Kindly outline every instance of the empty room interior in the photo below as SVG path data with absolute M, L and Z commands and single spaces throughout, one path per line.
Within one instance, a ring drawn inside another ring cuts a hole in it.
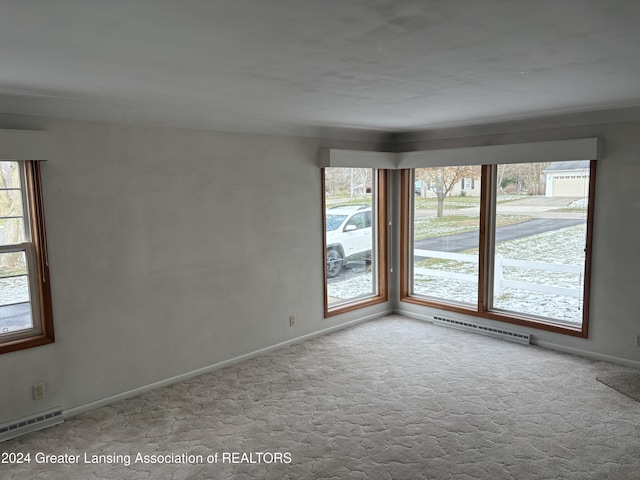
M 640 3 L 630 0 L 508 1 L 428 0 L 46 1 L 0 2 L 0 436 L 0 478 L 639 478 L 640 320 L 637 301 L 640 266 Z M 610 386 L 605 377 L 626 378 L 622 389 Z

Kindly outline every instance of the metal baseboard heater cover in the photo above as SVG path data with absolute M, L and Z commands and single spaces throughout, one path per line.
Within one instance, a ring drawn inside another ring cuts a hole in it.
M 433 318 L 433 323 L 439 325 L 473 332 L 506 340 L 527 345 L 531 343 L 530 334 L 526 334 L 514 331 L 498 328 L 491 327 L 479 324 L 473 322 L 456 320 L 434 315 Z
M 63 412 L 61 406 L 56 408 L 42 412 L 29 417 L 25 417 L 20 419 L 0 426 L 0 442 L 7 440 L 35 431 L 59 424 L 64 421 Z

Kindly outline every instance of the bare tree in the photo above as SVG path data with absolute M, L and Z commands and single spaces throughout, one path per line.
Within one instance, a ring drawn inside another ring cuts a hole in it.
M 372 183 L 372 169 L 362 168 L 351 168 L 331 167 L 325 169 L 325 187 L 331 196 L 335 196 L 339 194 L 348 194 L 351 200 L 366 193 L 367 188 L 371 187 Z
M 425 182 L 436 195 L 438 203 L 437 206 L 437 217 L 443 217 L 444 213 L 444 200 L 450 193 L 456 184 L 464 178 L 470 178 L 477 179 L 480 175 L 480 166 L 451 166 L 449 167 L 434 167 L 416 170 L 416 176 L 421 179 L 424 188 Z
M 545 192 L 545 183 L 543 180 L 543 171 L 549 166 L 549 162 L 538 162 L 529 164 L 527 183 L 528 183 L 528 190 L 530 195 L 543 195 Z
M 526 163 L 498 165 L 498 185 L 507 188 L 515 193 L 519 194 L 540 195 L 544 194 L 545 185 L 543 179 L 543 171 L 550 164 L 547 162 L 537 162 L 533 163 Z
M 497 187 L 499 190 L 499 192 L 502 185 L 505 174 L 508 165 L 504 164 L 498 164 L 497 167 L 497 175 L 498 173 L 497 182 Z

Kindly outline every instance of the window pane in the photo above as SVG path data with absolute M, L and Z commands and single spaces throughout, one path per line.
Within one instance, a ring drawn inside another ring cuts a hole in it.
M 5 245 L 25 242 L 25 232 L 23 216 L 22 194 L 20 190 L 20 170 L 17 162 L 8 162 L 4 161 L 0 163 L 0 245 Z
M 18 162 L 4 161 L 0 161 L 0 189 L 21 189 L 20 176 L 20 171 Z
M 373 169 L 351 168 L 333 168 L 325 168 L 326 240 L 327 258 L 326 262 L 327 274 L 327 305 L 331 307 L 357 299 L 377 294 L 375 259 L 375 252 L 377 247 L 372 220 L 375 216 L 373 207 L 376 184 Z
M 421 168 L 415 170 L 413 221 L 413 294 L 422 295 L 452 302 L 476 305 L 478 297 L 478 268 L 479 226 L 480 170 L 479 166 L 457 166 L 453 167 Z
M 25 252 L 0 253 L 0 334 L 4 334 L 32 328 L 33 327 L 30 303 L 29 284 L 26 266 Z
M 21 190 L 17 189 L 4 189 L 0 188 L 0 217 L 23 217 Z
M 498 165 L 498 172 L 494 273 L 493 308 L 518 313 L 539 316 L 576 324 L 581 324 L 584 283 L 587 211 L 590 168 L 589 161 Z M 520 219 L 518 223 L 504 227 L 500 225 L 513 216 Z
M 25 237 L 24 220 L 21 218 L 0 218 L 0 245 L 9 245 L 25 242 Z

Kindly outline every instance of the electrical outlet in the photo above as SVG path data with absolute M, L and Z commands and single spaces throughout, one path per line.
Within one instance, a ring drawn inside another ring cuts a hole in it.
M 636 341 L 635 343 L 636 347 L 640 347 L 640 335 L 636 335 Z
M 45 384 L 43 383 L 33 384 L 33 400 L 40 400 L 45 398 Z
M 295 320 L 295 316 L 291 315 L 290 314 L 289 319 L 290 326 L 295 326 L 296 322 Z

